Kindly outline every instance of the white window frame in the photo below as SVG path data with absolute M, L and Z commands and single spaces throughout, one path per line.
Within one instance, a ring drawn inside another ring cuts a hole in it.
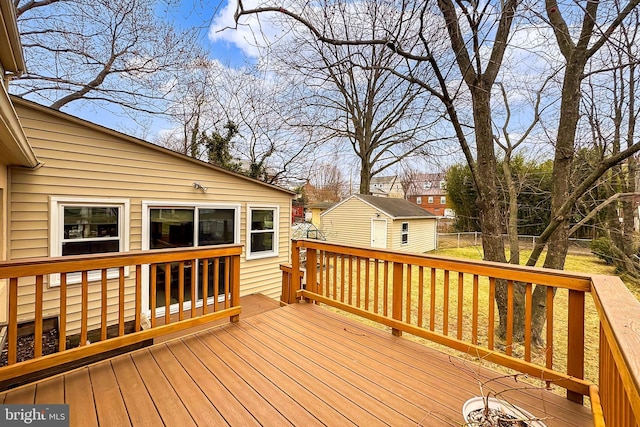
M 407 245 L 409 242 L 409 222 L 402 222 L 401 225 L 401 245 Z M 406 232 L 404 229 L 405 224 L 406 226 Z M 406 242 L 405 240 L 406 237 Z
M 280 207 L 277 205 L 247 204 L 246 213 L 246 250 L 245 257 L 247 260 L 260 259 L 264 258 L 275 257 L 279 255 L 279 223 L 280 219 L 279 214 Z M 274 228 L 273 247 L 271 251 L 263 251 L 252 253 L 251 248 L 251 238 L 252 234 L 260 232 L 264 230 L 251 230 L 251 225 L 252 211 L 255 210 L 273 210 L 274 220 Z
M 444 204 L 442 205 L 446 204 L 446 196 L 441 196 L 440 199 L 440 204 Z
M 433 196 L 428 196 L 428 204 L 433 204 Z
M 422 198 L 421 196 L 417 196 L 416 199 L 416 204 L 421 205 L 422 203 Z
M 64 229 L 64 207 L 70 206 L 77 207 L 115 207 L 119 208 L 118 228 L 119 236 L 119 252 L 126 252 L 129 250 L 130 212 L 130 200 L 117 198 L 91 198 L 50 196 L 49 200 L 50 214 L 49 231 L 50 243 L 49 252 L 51 257 L 55 257 L 62 256 L 62 244 L 63 240 L 62 233 Z M 68 273 L 66 283 L 69 285 L 81 283 L 81 273 Z M 93 270 L 88 272 L 88 281 L 92 282 L 101 280 L 101 270 Z M 60 285 L 60 274 L 50 274 L 48 285 L 51 287 L 56 287 Z M 107 270 L 107 279 L 119 278 L 119 272 L 116 268 Z M 125 267 L 125 276 L 129 275 L 129 267 Z

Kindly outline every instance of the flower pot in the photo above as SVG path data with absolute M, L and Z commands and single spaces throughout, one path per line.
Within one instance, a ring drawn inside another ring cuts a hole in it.
M 466 401 L 463 406 L 462 411 L 465 421 L 470 426 L 476 426 L 472 419 L 469 418 L 469 414 L 475 411 L 484 409 L 486 404 L 490 410 L 491 409 L 498 411 L 507 415 L 510 415 L 519 420 L 525 421 L 529 427 L 547 427 L 544 423 L 527 411 L 507 402 L 492 397 L 486 398 L 480 396 L 476 396 Z

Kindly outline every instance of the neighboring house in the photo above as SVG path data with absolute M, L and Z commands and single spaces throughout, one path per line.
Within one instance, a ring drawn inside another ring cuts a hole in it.
M 320 229 L 321 227 L 321 214 L 336 204 L 335 202 L 317 202 L 307 206 L 307 210 L 311 211 L 311 218 L 310 222 L 316 227 Z
M 370 194 L 379 197 L 400 198 L 404 198 L 404 193 L 401 182 L 397 175 L 392 176 L 378 177 L 372 177 L 370 181 Z
M 337 243 L 387 249 L 406 252 L 423 253 L 436 248 L 436 239 L 437 217 L 405 199 L 385 198 L 367 195 L 353 195 L 329 209 L 321 215 L 322 221 L 322 229 L 327 230 L 326 235 L 327 241 Z
M 410 186 L 407 199 L 415 203 L 429 212 L 436 216 L 453 217 L 454 212 L 449 201 L 446 189 L 446 173 L 432 173 L 430 174 L 417 174 L 413 182 Z
M 239 175 L 152 144 L 16 97 L 9 97 L 3 92 L 2 115 L 15 131 L 2 133 L 2 177 L 0 188 L 2 199 L 1 217 L 3 258 L 14 259 L 108 252 L 119 252 L 174 247 L 186 247 L 235 243 L 244 245 L 240 268 L 241 295 L 260 293 L 273 297 L 279 296 L 281 285 L 280 264 L 288 262 L 290 255 L 290 223 L 293 192 Z M 55 317 L 59 311 L 59 279 L 55 274 L 45 278 L 44 317 Z M 18 316 L 20 321 L 32 319 L 34 285 L 20 282 Z M 90 302 L 100 296 L 99 276 L 89 274 Z M 132 299 L 126 303 L 129 316 L 133 311 L 133 294 L 134 272 L 127 271 L 126 284 Z M 143 306 L 149 309 L 148 274 L 143 270 Z M 68 275 L 70 296 L 78 291 L 73 282 L 79 282 L 79 277 Z M 99 312 L 89 309 L 90 327 L 99 323 Z M 70 320 L 78 316 L 78 304 L 68 306 Z M 159 296 L 157 315 L 164 313 L 164 297 Z M 2 286 L 3 309 L 7 305 L 6 289 Z M 108 279 L 117 280 L 118 271 L 109 271 Z M 157 292 L 164 292 L 164 286 L 158 286 Z M 110 299 L 114 308 L 119 301 Z M 185 282 L 185 294 L 191 288 Z

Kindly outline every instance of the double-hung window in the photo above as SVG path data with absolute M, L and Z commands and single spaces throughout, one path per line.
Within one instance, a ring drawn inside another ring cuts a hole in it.
M 129 200 L 125 199 L 63 198 L 51 197 L 50 256 L 84 255 L 128 251 L 128 234 Z M 71 284 L 80 282 L 80 273 L 72 273 L 67 275 L 67 283 Z M 89 271 L 89 280 L 99 280 L 101 273 L 97 271 Z M 50 275 L 50 285 L 59 285 L 59 275 Z M 118 269 L 110 269 L 107 273 L 108 278 L 118 277 Z
M 247 259 L 269 257 L 278 255 L 278 234 L 277 223 L 279 216 L 279 209 L 275 206 L 250 206 L 247 207 L 248 238 Z
M 409 234 L 409 223 L 407 222 L 403 222 L 401 226 L 401 244 L 408 244 Z

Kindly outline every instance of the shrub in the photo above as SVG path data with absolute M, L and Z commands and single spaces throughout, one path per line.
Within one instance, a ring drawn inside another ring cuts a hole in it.
M 608 265 L 612 265 L 614 257 L 613 252 L 613 244 L 609 238 L 603 237 L 592 240 L 590 247 L 592 253 L 597 257 L 602 260 Z

